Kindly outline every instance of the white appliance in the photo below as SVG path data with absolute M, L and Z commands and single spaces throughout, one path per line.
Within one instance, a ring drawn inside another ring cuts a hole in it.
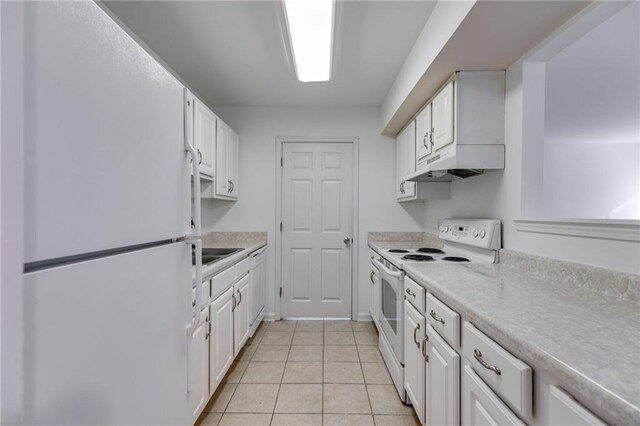
M 424 247 L 415 249 L 394 248 L 381 250 L 381 255 L 373 261 L 379 269 L 380 313 L 379 317 L 380 327 L 379 348 L 401 399 L 405 402 L 404 380 L 403 325 L 404 317 L 404 266 L 413 263 L 495 263 L 501 242 L 501 228 L 499 219 L 446 219 L 441 222 L 439 230 L 439 238 L 445 241 L 443 248 Z
M 266 246 L 250 254 L 250 267 L 251 313 L 250 336 L 253 336 L 264 317 L 265 312 L 266 294 Z
M 191 103 L 185 89 L 94 2 L 26 2 L 25 7 L 25 174 L 24 357 L 24 423 L 29 424 L 187 424 L 193 422 L 189 408 L 188 351 L 192 330 L 200 324 L 200 292 L 193 291 L 191 249 L 196 246 L 196 282 L 201 283 L 200 196 L 190 196 L 190 171 L 194 176 L 194 193 L 199 195 L 199 169 L 191 142 Z

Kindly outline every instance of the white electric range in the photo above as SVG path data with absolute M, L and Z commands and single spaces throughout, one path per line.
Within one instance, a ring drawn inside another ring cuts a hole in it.
M 445 241 L 443 248 L 425 247 L 414 249 L 394 248 L 380 250 L 380 255 L 375 261 L 379 271 L 380 307 L 380 350 L 400 396 L 405 401 L 404 382 L 404 361 L 403 338 L 404 305 L 403 301 L 404 283 L 404 265 L 412 263 L 496 263 L 497 251 L 501 245 L 501 225 L 499 220 L 491 219 L 444 219 L 439 228 L 439 238 Z

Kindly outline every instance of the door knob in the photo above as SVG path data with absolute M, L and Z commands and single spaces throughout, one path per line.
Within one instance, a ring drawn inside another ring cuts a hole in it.
M 348 248 L 350 246 L 352 241 L 350 237 L 345 237 L 343 241 Z

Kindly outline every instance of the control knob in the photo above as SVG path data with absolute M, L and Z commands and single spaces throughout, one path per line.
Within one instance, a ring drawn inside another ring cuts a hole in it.
M 480 233 L 480 238 L 483 239 L 484 239 L 486 235 L 486 231 L 483 229 Z

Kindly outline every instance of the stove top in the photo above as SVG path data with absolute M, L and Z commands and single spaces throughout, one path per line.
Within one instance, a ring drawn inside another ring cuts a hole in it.
M 388 251 L 391 253 L 409 253 L 409 250 L 403 249 L 389 249 Z
M 470 260 L 468 258 L 456 256 L 446 256 L 442 258 L 443 261 L 456 262 L 470 262 Z
M 427 261 L 434 261 L 435 259 L 431 256 L 416 254 L 409 254 L 402 257 L 402 260 L 406 260 L 422 262 Z
M 445 254 L 445 252 L 443 250 L 435 248 L 420 248 L 416 250 L 420 253 L 441 254 Z

